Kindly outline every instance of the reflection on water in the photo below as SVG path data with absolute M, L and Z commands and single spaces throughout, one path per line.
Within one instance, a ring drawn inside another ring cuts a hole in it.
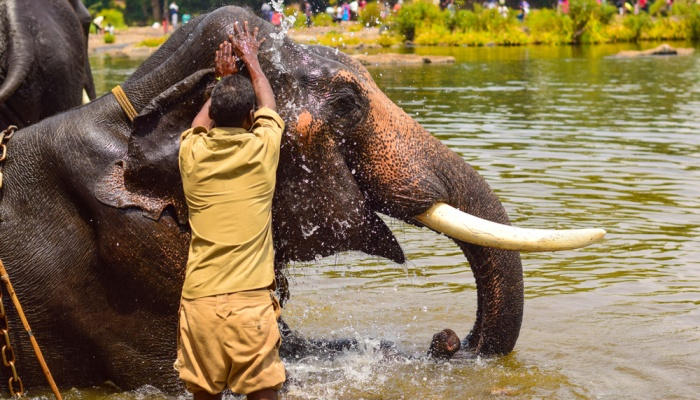
M 389 223 L 409 258 L 405 266 L 353 252 L 292 266 L 292 298 L 284 312 L 289 325 L 309 336 L 356 337 L 367 344 L 364 351 L 349 353 L 333 361 L 309 359 L 286 361 L 291 378 L 286 399 L 485 398 L 511 396 L 518 398 L 700 398 L 700 197 L 700 57 L 621 59 L 607 57 L 621 46 L 577 47 L 414 49 L 417 53 L 452 54 L 459 60 L 455 65 L 370 70 L 379 86 L 408 113 L 480 171 L 501 198 L 515 224 L 525 227 L 604 227 L 609 233 L 606 241 L 582 250 L 523 254 L 527 306 L 520 338 L 513 355 L 491 360 L 478 359 L 444 364 L 420 360 L 386 360 L 376 349 L 376 337 L 392 340 L 405 352 L 421 357 L 433 333 L 448 326 L 465 336 L 475 317 L 475 284 L 464 258 L 452 241 L 390 219 Z M 93 63 L 98 91 L 103 93 L 130 74 L 136 64 L 95 59 Z M 144 387 L 138 392 L 113 393 L 108 396 L 129 399 L 163 396 Z M 83 390 L 74 397 L 93 397 L 93 391 Z

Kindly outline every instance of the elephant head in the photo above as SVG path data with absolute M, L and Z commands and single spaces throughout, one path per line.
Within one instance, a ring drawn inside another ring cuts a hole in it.
M 26 126 L 82 103 L 84 90 L 91 99 L 95 97 L 94 85 L 87 56 L 88 32 L 91 18 L 81 0 L 6 0 L 0 3 L 0 109 L 0 127 L 11 124 Z
M 498 230 L 508 230 L 509 221 L 504 208 L 482 177 L 458 155 L 451 151 L 381 92 L 365 68 L 344 54 L 327 47 L 298 45 L 246 10 L 235 7 L 224 7 L 184 25 L 122 85 L 138 113 L 128 140 L 128 152 L 117 162 L 97 196 L 102 203 L 121 208 L 140 208 L 148 218 L 156 220 L 169 208 L 185 230 L 186 215 L 177 166 L 178 134 L 189 126 L 213 81 L 211 70 L 215 48 L 231 33 L 234 21 L 248 20 L 266 39 L 258 57 L 275 93 L 280 114 L 287 124 L 282 144 L 273 209 L 273 225 L 277 263 L 308 260 L 346 250 L 358 250 L 403 263 L 405 255 L 392 233 L 377 214 L 381 213 L 420 226 L 426 225 L 449 234 L 467 257 L 477 283 L 478 308 L 474 327 L 464 342 L 469 350 L 481 354 L 502 354 L 510 352 L 517 341 L 523 313 L 523 280 L 519 249 L 544 249 L 541 245 L 553 236 L 567 235 L 520 230 L 488 241 L 483 238 L 494 234 L 492 221 Z M 470 234 L 469 218 L 486 227 L 482 234 Z M 593 241 L 600 232 L 588 232 L 576 243 Z M 451 225 L 439 215 L 445 211 L 457 216 Z M 533 239 L 512 240 L 519 234 L 540 235 Z M 571 242 L 562 246 L 575 247 Z

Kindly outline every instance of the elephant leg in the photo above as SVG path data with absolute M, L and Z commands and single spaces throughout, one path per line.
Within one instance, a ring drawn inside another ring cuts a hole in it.
M 280 351 L 280 357 L 287 359 L 298 359 L 310 356 L 332 359 L 346 351 L 359 350 L 360 344 L 357 339 L 351 338 L 327 339 L 306 338 L 297 332 L 291 329 L 281 317 L 278 322 L 282 340 Z M 288 281 L 286 271 L 286 263 L 279 261 L 275 261 L 275 278 L 276 292 L 282 308 L 290 297 Z M 380 345 L 380 350 L 386 354 L 397 354 L 396 348 L 393 342 L 381 340 Z
M 278 323 L 282 339 L 280 350 L 280 356 L 284 359 L 299 359 L 311 356 L 330 360 L 341 355 L 345 352 L 350 351 L 357 351 L 361 350 L 361 344 L 356 338 L 340 338 L 336 339 L 314 338 L 308 338 L 304 337 L 296 331 L 292 330 L 284 320 L 280 319 Z M 385 340 L 380 340 L 379 350 L 387 357 L 397 358 L 399 357 L 410 358 L 398 350 L 393 342 Z

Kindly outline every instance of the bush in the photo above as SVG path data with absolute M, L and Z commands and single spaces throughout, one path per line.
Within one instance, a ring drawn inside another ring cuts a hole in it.
M 629 40 L 634 41 L 639 41 L 642 35 L 642 31 L 651 27 L 652 23 L 651 17 L 645 13 L 641 13 L 637 15 L 630 15 L 625 18 L 623 24 L 625 28 L 629 31 Z
M 693 4 L 689 4 L 688 11 L 686 15 L 686 19 L 688 34 L 688 38 L 694 41 L 700 41 L 700 6 L 697 2 Z
M 168 39 L 168 36 L 161 36 L 163 37 L 152 38 L 148 38 L 143 40 L 139 43 L 138 43 L 137 47 L 152 47 L 150 48 L 162 46 L 161 45 Z
M 106 44 L 110 44 L 115 42 L 115 35 L 112 34 L 108 32 L 104 34 L 104 41 Z
M 297 13 L 295 16 L 296 18 L 293 27 L 296 28 L 303 28 L 307 26 L 307 18 L 305 14 L 301 13 Z
M 692 0 L 676 0 L 671 9 L 671 15 L 676 18 L 683 20 L 686 29 L 686 38 L 695 41 L 700 40 L 700 6 Z
M 618 17 L 616 8 L 609 4 L 598 4 L 597 0 L 570 0 L 570 11 L 568 15 L 545 9 L 534 9 L 521 25 L 515 17 L 516 11 L 512 9 L 506 17 L 501 16 L 496 9 L 485 9 L 475 3 L 472 10 L 459 10 L 454 13 L 442 11 L 436 6 L 422 0 L 403 6 L 400 12 L 390 18 L 391 29 L 406 39 L 422 45 L 481 45 L 488 44 L 517 45 L 531 43 L 560 44 L 569 43 L 601 43 L 623 41 L 687 39 L 700 41 L 700 5 L 693 0 L 676 0 L 670 11 L 671 17 L 652 17 L 646 13 Z
M 686 26 L 683 21 L 675 18 L 656 18 L 648 29 L 643 32 L 641 39 L 644 40 L 681 40 L 685 39 L 687 35 Z
M 653 3 L 649 8 L 649 14 L 653 16 L 660 16 L 666 9 L 666 0 L 657 0 L 653 2 Z
M 312 25 L 317 26 L 330 26 L 334 24 L 333 21 L 332 17 L 328 14 L 324 12 L 316 15 L 312 17 Z
M 615 16 L 617 15 L 618 11 L 615 6 L 611 4 L 613 2 L 609 2 L 599 5 L 598 15 L 600 22 L 604 24 L 610 24 Z
M 100 11 L 98 15 L 104 16 L 104 21 L 102 25 L 104 27 L 110 24 L 116 28 L 121 28 L 126 27 L 123 14 L 120 10 L 112 8 L 113 9 L 104 9 Z
M 430 26 L 435 22 L 444 23 L 444 13 L 434 3 L 420 0 L 413 3 L 405 4 L 400 10 L 393 20 L 396 29 L 406 40 L 413 41 L 415 38 L 417 29 L 422 26 Z
M 367 3 L 364 9 L 360 10 L 359 15 L 359 20 L 362 25 L 368 27 L 378 26 L 381 22 L 380 17 L 380 8 L 377 2 L 371 2 Z
M 331 31 L 319 37 L 318 40 L 319 44 L 326 46 L 343 48 L 347 46 L 354 46 L 360 44 L 360 39 L 353 37 L 347 37 L 340 33 L 335 31 Z
M 294 16 L 294 21 L 293 28 L 301 28 L 306 27 L 306 15 L 300 12 L 298 8 L 293 6 L 286 6 L 283 11 L 284 16 L 287 17 Z
M 390 47 L 395 45 L 399 45 L 402 42 L 402 38 L 400 36 L 386 32 L 385 32 L 381 34 L 377 40 L 377 43 L 381 46 L 387 48 L 385 47 Z
M 527 27 L 531 36 L 532 43 L 555 44 L 571 43 L 572 39 L 572 28 L 573 26 L 571 18 L 567 15 L 551 9 L 543 9 L 539 10 L 533 10 L 528 16 L 525 21 Z
M 447 25 L 449 29 L 453 31 L 457 30 L 463 32 L 467 30 L 478 26 L 479 20 L 478 15 L 474 12 L 466 10 L 459 10 L 452 14 L 447 17 Z
M 595 0 L 572 0 L 570 3 L 570 8 L 569 15 L 573 24 L 573 34 L 572 38 L 574 42 L 580 42 L 583 35 L 587 29 L 590 29 L 590 26 L 595 17 L 595 9 L 600 8 Z
M 606 27 L 612 20 L 616 14 L 616 9 L 614 6 L 607 4 L 602 5 L 598 4 L 596 0 L 571 0 L 569 15 L 572 21 L 572 28 L 573 32 L 572 37 L 573 42 L 578 43 L 598 43 L 607 41 L 606 33 Z

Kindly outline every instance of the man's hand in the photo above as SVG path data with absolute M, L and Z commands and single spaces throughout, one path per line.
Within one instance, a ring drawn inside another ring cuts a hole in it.
M 233 54 L 232 47 L 232 43 L 227 40 L 218 45 L 220 49 L 216 50 L 215 59 L 215 73 L 217 78 L 222 78 L 226 76 L 234 74 L 238 72 L 238 68 L 236 64 L 236 58 Z
M 257 62 L 257 56 L 260 45 L 264 42 L 265 38 L 259 40 L 257 39 L 258 27 L 255 27 L 252 33 L 249 30 L 248 21 L 245 21 L 242 30 L 237 21 L 234 24 L 234 35 L 229 35 L 229 39 L 233 44 L 233 48 L 237 56 L 241 58 L 247 65 L 254 61 Z
M 274 94 L 269 82 L 264 73 L 258 60 L 258 52 L 260 45 L 264 42 L 264 38 L 259 40 L 257 38 L 258 28 L 256 27 L 252 33 L 249 31 L 248 22 L 245 20 L 242 30 L 238 23 L 234 21 L 234 35 L 230 35 L 229 38 L 232 43 L 234 52 L 242 59 L 250 76 L 251 82 L 256 95 L 256 102 L 258 107 L 266 107 L 276 111 L 276 104 Z

